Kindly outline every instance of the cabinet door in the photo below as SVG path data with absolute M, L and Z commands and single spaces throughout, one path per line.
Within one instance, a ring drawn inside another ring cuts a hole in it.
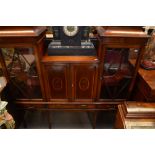
M 99 98 L 102 99 L 107 99 L 111 100 L 120 99 L 126 99 L 128 98 L 130 94 L 130 90 L 131 90 L 133 86 L 132 85 L 134 77 L 135 79 L 136 73 L 136 65 L 138 61 L 139 49 L 121 48 L 112 48 L 104 47 L 103 50 L 104 55 L 102 59 L 103 63 L 101 66 L 102 70 L 100 70 L 100 89 L 98 94 L 100 94 Z
M 68 78 L 67 80 L 68 74 L 68 68 L 66 64 L 51 64 L 53 65 L 46 66 L 45 69 L 45 74 L 46 78 L 45 81 L 47 92 L 48 99 L 49 98 L 53 100 L 54 99 L 59 99 L 59 100 L 63 99 L 67 99 L 69 98 L 68 93 Z
M 36 55 L 35 54 L 34 48 L 30 48 L 24 47 L 21 48 L 17 47 L 16 48 L 12 47 L 13 48 L 1 48 L 0 51 L 0 58 L 2 69 L 1 71 L 0 69 L 0 74 L 2 74 L 1 72 L 3 71 L 4 76 L 6 77 L 9 82 L 9 91 L 8 93 L 11 98 L 19 100 L 23 99 L 28 100 L 42 100 L 43 96 L 42 93 L 40 77 L 38 64 Z
M 80 99 L 89 99 L 91 100 L 95 98 L 96 90 L 96 86 L 97 78 L 96 80 L 97 74 L 97 64 L 76 64 L 72 65 L 72 70 L 71 68 L 72 74 L 72 93 L 73 99 L 77 100 Z

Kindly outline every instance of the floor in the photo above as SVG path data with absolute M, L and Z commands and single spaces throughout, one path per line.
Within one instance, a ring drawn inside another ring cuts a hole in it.
M 50 112 L 51 126 L 52 129 L 93 129 L 91 118 L 93 116 L 91 112 L 71 112 L 57 111 L 54 111 Z M 25 115 L 25 119 L 27 126 L 26 128 L 29 129 L 49 129 L 48 118 L 47 112 L 43 111 L 27 111 Z M 110 129 L 114 128 L 115 112 L 116 111 L 101 111 L 103 112 L 99 112 L 98 115 L 96 123 L 96 129 Z M 24 129 L 24 123 L 22 123 L 19 128 L 22 129 Z

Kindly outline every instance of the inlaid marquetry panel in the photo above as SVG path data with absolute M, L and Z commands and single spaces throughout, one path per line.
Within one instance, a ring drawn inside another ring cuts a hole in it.
M 85 90 L 89 89 L 89 79 L 86 77 L 82 77 L 79 81 L 79 88 L 83 91 L 87 91 Z
M 67 86 L 68 84 L 67 77 L 68 73 L 67 69 L 67 65 L 63 64 L 53 64 L 55 65 L 47 66 L 46 65 L 46 70 L 48 82 L 48 87 L 50 92 L 49 95 L 50 93 L 50 98 L 53 99 L 64 99 L 68 98 L 68 90 Z
M 95 90 L 96 92 L 95 84 L 95 80 L 97 73 L 97 66 L 94 64 L 77 64 L 72 66 L 73 84 L 73 95 L 75 100 L 78 99 L 92 99 L 94 98 Z

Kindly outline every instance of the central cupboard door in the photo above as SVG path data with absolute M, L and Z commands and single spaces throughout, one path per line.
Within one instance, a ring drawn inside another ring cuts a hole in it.
M 46 79 L 44 79 L 48 81 L 45 81 L 46 85 L 48 89 L 48 95 L 51 100 L 62 100 L 66 99 L 65 100 L 70 98 L 69 95 L 69 86 L 68 88 L 69 82 L 68 84 L 70 78 L 68 69 L 69 69 L 67 64 L 51 64 L 53 65 L 46 66 L 46 71 L 45 75 L 46 73 Z
M 72 78 L 72 94 L 73 100 L 79 100 L 83 99 L 83 100 L 87 99 L 91 100 L 95 99 L 97 82 L 97 64 L 72 64 L 71 68 Z

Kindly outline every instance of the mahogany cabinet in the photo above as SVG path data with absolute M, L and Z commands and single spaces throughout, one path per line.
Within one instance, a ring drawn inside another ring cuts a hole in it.
M 133 89 L 135 82 L 140 62 L 144 52 L 146 43 L 149 37 L 148 35 L 144 33 L 142 27 L 138 27 L 118 26 L 120 27 L 112 26 L 109 26 L 105 27 L 97 27 L 99 42 L 99 48 L 98 53 L 97 53 L 101 63 L 100 64 L 99 78 L 98 87 L 98 99 L 105 99 L 114 100 L 123 99 L 125 100 L 130 99 L 131 93 Z
M 93 59 L 86 56 L 85 55 L 85 59 L 80 61 L 74 55 L 72 58 L 72 62 L 71 62 L 67 59 L 67 57 L 65 61 L 69 61 L 64 63 L 63 56 L 60 64 L 60 62 L 53 62 L 53 58 L 49 56 L 45 56 L 43 59 L 43 70 L 45 81 L 46 91 L 47 97 L 49 101 L 94 101 L 96 97 L 97 80 L 98 70 L 98 62 L 97 58 L 94 57 L 94 62 L 90 63 L 89 60 Z M 55 57 L 56 60 L 59 57 Z M 71 57 L 68 58 L 71 59 Z
M 0 28 L 0 60 L 2 68 L 2 71 L 8 82 L 9 88 L 9 92 L 10 99 L 11 97 L 13 101 L 20 101 L 18 102 L 26 101 L 33 105 L 34 102 L 42 103 L 43 100 L 45 100 L 45 95 L 44 91 L 43 78 L 41 70 L 40 61 L 44 51 L 44 43 L 46 31 L 46 27 L 40 26 L 20 26 L 11 27 L 7 26 L 3 26 L 1 27 Z
M 140 62 L 144 51 L 145 45 L 149 36 L 144 33 L 142 28 L 136 27 L 97 27 L 98 33 L 96 39 L 96 56 L 48 56 L 46 50 L 47 46 L 46 41 L 46 27 L 38 26 L 25 26 L 23 27 L 0 27 L 0 71 L 7 78 L 10 88 L 10 94 L 14 96 L 13 101 L 22 107 L 31 109 L 32 108 L 47 110 L 72 110 L 97 111 L 111 109 L 116 109 L 117 105 L 121 103 L 122 99 L 126 101 L 132 92 Z
M 48 56 L 46 52 L 45 43 L 46 27 L 1 27 L 0 32 L 0 47 L 3 48 L 0 53 L 1 57 L 0 59 L 3 73 L 6 77 L 13 85 L 12 90 L 17 90 L 14 96 L 21 102 L 30 101 L 40 102 L 40 104 L 51 101 L 64 101 L 62 102 L 75 101 L 85 102 L 89 101 L 100 102 L 109 99 L 113 101 L 117 101 L 117 99 L 124 99 L 126 100 L 132 91 L 142 55 L 144 51 L 145 45 L 149 36 L 144 33 L 142 28 L 136 27 L 113 27 L 97 27 L 98 35 L 97 34 L 98 45 L 96 52 L 96 56 Z M 7 51 L 5 51 L 5 48 L 14 48 Z

